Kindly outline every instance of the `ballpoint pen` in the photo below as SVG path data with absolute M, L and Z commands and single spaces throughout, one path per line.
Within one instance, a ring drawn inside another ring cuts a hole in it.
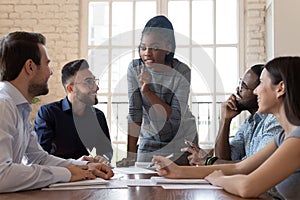
M 204 158 L 208 156 L 212 156 L 210 155 L 214 153 L 210 151 L 212 150 L 207 151 L 199 147 L 190 141 L 189 142 L 186 138 L 184 141 L 186 145 L 190 146 L 188 147 L 196 151 L 197 153 L 198 151 L 198 157 L 200 158 Z
M 104 154 L 103 153 L 103 157 L 107 160 L 109 161 L 109 158 Z
M 107 165 L 112 168 L 113 168 L 110 163 L 108 156 L 107 157 L 104 153 L 102 156 L 103 158 L 101 159 L 98 158 L 98 161 L 102 160 L 104 158 L 106 160 L 102 161 L 100 162 L 103 163 Z M 97 156 L 96 149 L 94 146 L 91 152 L 89 149 L 90 148 L 86 148 L 89 154 L 89 156 L 90 156 L 95 159 Z
M 108 155 L 107 157 L 104 153 L 102 156 L 104 156 L 102 157 L 106 159 L 107 160 L 102 162 L 107 165 L 111 168 L 113 168 L 109 160 Z
M 89 149 L 90 148 L 86 148 L 89 154 L 89 156 L 92 156 L 90 157 L 95 158 L 97 156 L 96 149 L 97 148 L 93 147 L 91 152 Z
M 184 143 L 190 147 L 190 148 L 195 149 L 194 144 L 190 141 L 186 139 L 184 139 Z
M 170 159 L 171 158 L 175 155 L 172 153 L 169 155 L 164 157 Z M 147 168 L 155 167 L 153 166 L 157 163 L 155 162 L 156 163 L 151 163 Z

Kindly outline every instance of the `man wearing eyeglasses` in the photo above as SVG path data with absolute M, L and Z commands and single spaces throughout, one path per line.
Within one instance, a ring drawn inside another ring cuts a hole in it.
M 261 149 L 278 133 L 282 131 L 281 127 L 274 116 L 270 114 L 263 114 L 257 113 L 258 107 L 257 96 L 253 94 L 253 90 L 260 84 L 260 75 L 264 65 L 254 65 L 245 72 L 244 77 L 240 79 L 239 84 L 236 90 L 236 94 L 232 94 L 221 106 L 221 113 L 219 129 L 215 145 L 215 157 L 208 155 L 204 150 L 200 149 L 197 145 L 193 144 L 189 147 L 182 149 L 182 151 L 187 151 L 192 154 L 188 157 L 190 165 L 206 165 L 219 164 L 231 162 L 237 162 L 255 153 Z M 247 110 L 250 114 L 241 125 L 233 138 L 230 140 L 230 127 L 232 119 L 242 112 Z
M 186 151 L 192 154 L 188 157 L 190 165 L 208 165 L 237 162 L 256 153 L 272 140 L 275 135 L 283 131 L 282 127 L 278 123 L 274 115 L 270 114 L 261 114 L 257 112 L 258 109 L 257 96 L 253 94 L 253 90 L 260 84 L 260 76 L 264 65 L 259 64 L 253 66 L 246 71 L 243 77 L 239 80 L 239 84 L 236 90 L 236 94 L 232 94 L 221 106 L 221 116 L 218 134 L 216 139 L 214 153 L 215 151 L 215 156 L 211 156 L 195 144 L 193 144 L 189 147 L 182 149 L 182 151 Z M 234 137 L 230 140 L 230 127 L 232 119 L 242 112 L 247 110 L 250 114 L 240 126 Z M 277 192 L 274 187 L 267 192 L 275 199 L 282 199 L 281 195 Z
M 98 84 L 99 80 L 95 78 L 91 71 L 89 69 L 89 65 L 85 59 L 72 61 L 64 65 L 62 72 L 62 83 L 67 95 L 64 99 L 41 106 L 37 114 L 35 121 L 35 130 L 38 136 L 38 140 L 42 147 L 50 154 L 64 158 L 72 158 L 107 163 L 111 160 L 113 153 L 109 132 L 105 116 L 103 112 L 93 106 L 98 103 L 97 92 L 99 89 Z M 85 155 L 90 155 L 93 148 L 96 152 L 92 157 L 84 156 Z

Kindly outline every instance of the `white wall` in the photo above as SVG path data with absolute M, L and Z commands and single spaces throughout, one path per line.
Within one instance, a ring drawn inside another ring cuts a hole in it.
M 268 47 L 270 52 L 268 54 L 268 60 L 274 57 L 288 55 L 295 55 L 300 56 L 300 9 L 299 11 L 300 5 L 300 0 L 268 0 L 267 5 L 271 11 L 270 11 L 272 15 L 267 15 L 272 19 L 267 19 L 267 21 L 270 20 L 270 25 L 268 22 L 267 30 L 267 34 L 269 38 Z

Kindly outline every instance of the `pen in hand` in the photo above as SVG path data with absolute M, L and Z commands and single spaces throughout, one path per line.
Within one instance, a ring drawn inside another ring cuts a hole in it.
M 112 168 L 111 164 L 109 160 L 108 155 L 107 157 L 104 153 L 103 155 L 103 159 L 104 158 L 107 160 L 102 162 L 107 165 L 111 168 Z
M 104 154 L 103 153 L 103 157 L 107 160 L 109 161 L 109 158 Z
M 188 144 L 188 147 L 194 149 L 195 150 L 194 144 L 190 141 L 186 139 L 185 138 L 184 142 L 187 146 Z
M 172 153 L 171 154 L 165 157 L 166 158 L 170 159 L 171 158 L 175 155 Z M 152 163 L 146 168 L 150 168 L 155 167 L 153 166 L 157 163 L 155 162 L 156 163 Z
M 89 149 L 90 148 L 86 148 L 89 154 L 89 156 L 93 158 L 93 162 L 97 162 L 105 164 L 111 167 L 110 162 L 108 156 L 107 157 L 104 153 L 102 156 L 98 156 L 96 152 L 96 148 L 94 146 L 91 152 Z
M 96 149 L 94 146 L 91 152 L 89 149 L 90 148 L 86 148 L 89 154 L 89 156 L 92 156 L 90 157 L 95 158 L 97 154 L 96 153 Z

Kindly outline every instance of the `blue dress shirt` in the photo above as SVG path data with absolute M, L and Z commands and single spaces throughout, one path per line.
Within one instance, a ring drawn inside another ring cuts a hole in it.
M 266 146 L 269 142 L 273 140 L 274 136 L 282 132 L 282 128 L 279 124 L 274 115 L 270 114 L 261 114 L 257 112 L 253 116 L 249 116 L 240 127 L 235 136 L 230 142 L 231 150 L 231 156 L 232 160 L 241 160 L 251 156 Z

